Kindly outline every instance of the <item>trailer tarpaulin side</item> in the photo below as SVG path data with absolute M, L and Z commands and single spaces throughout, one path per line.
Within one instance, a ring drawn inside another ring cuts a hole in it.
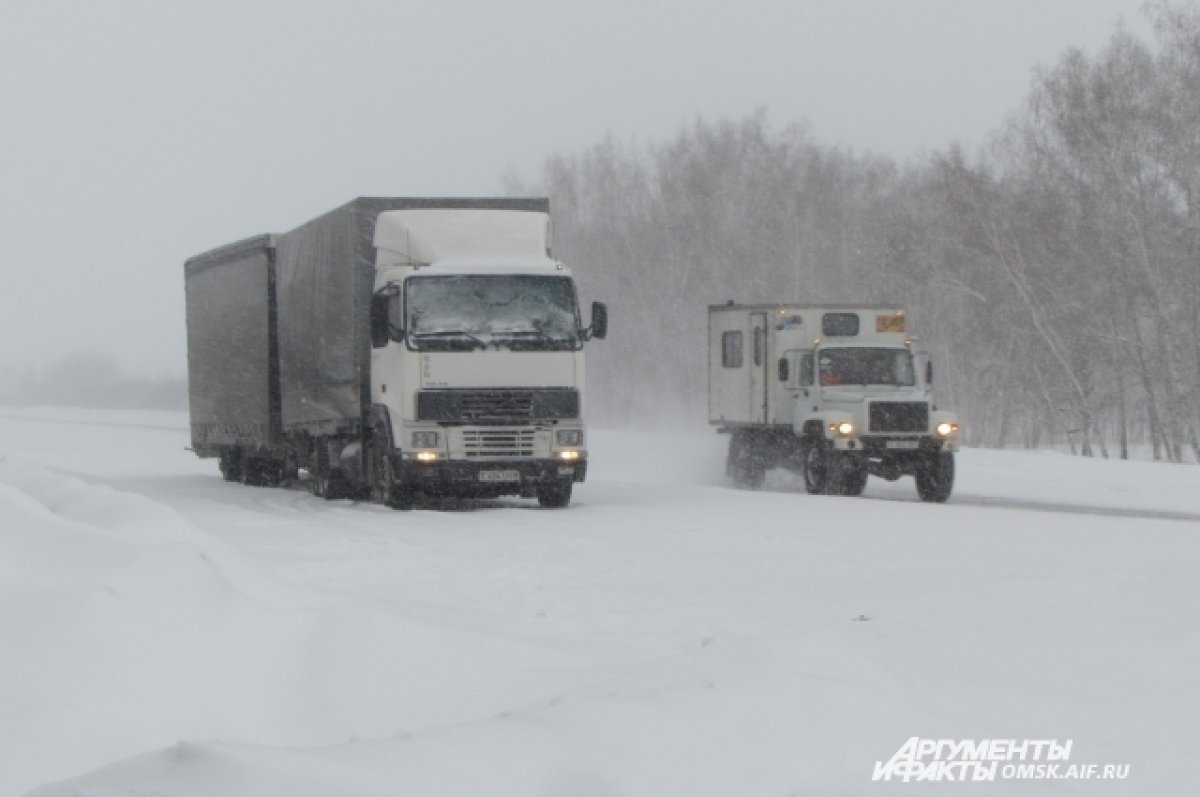
M 256 451 L 279 443 L 278 386 L 274 370 L 271 334 L 272 298 L 271 288 L 274 237 L 261 235 L 218 248 L 185 261 L 185 280 L 188 350 L 189 395 L 192 447 L 203 456 L 214 455 L 220 446 L 235 446 Z

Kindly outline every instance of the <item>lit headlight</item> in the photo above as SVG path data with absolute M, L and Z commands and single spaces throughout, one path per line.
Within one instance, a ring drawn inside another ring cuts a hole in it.
M 412 448 L 437 448 L 439 441 L 439 433 L 436 431 L 417 431 L 412 433 Z
M 561 461 L 568 462 L 577 461 L 581 457 L 581 452 L 577 450 L 565 450 L 557 452 L 557 456 Z
M 947 437 L 951 436 L 958 431 L 958 424 L 947 422 L 941 422 L 935 427 L 936 434 L 942 437 Z
M 579 429 L 561 429 L 556 431 L 556 443 L 560 446 L 581 446 L 583 441 L 583 432 Z
M 854 424 L 846 421 L 838 423 L 830 424 L 830 431 L 834 432 L 842 436 L 849 436 L 853 434 L 855 430 Z
M 436 461 L 439 456 L 438 452 L 433 450 L 421 450 L 416 453 L 416 458 L 418 462 L 427 463 Z

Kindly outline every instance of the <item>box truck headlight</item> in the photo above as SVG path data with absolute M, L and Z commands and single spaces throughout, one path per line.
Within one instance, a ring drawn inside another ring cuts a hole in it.
M 938 435 L 942 437 L 949 437 L 955 434 L 959 428 L 958 424 L 947 422 L 941 422 L 936 426 L 935 430 Z
M 844 437 L 850 436 L 854 433 L 855 429 L 854 425 L 850 422 L 845 421 L 837 423 L 834 423 L 829 426 L 830 431 Z
M 439 457 L 437 450 L 430 450 L 426 449 L 417 451 L 415 456 L 418 462 L 425 463 L 430 463 L 436 461 Z
M 583 437 L 583 432 L 579 429 L 561 429 L 556 431 L 556 442 L 558 446 L 568 446 L 577 447 L 582 445 Z
M 581 452 L 578 450 L 569 449 L 557 452 L 557 457 L 560 461 L 567 462 L 573 462 L 578 461 L 581 457 Z
M 417 449 L 436 448 L 439 442 L 439 435 L 437 431 L 417 431 L 412 433 L 412 447 Z

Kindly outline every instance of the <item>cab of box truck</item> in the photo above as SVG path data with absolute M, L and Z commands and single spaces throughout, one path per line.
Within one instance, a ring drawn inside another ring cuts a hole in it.
M 371 402 L 374 427 L 391 441 L 392 462 L 377 464 L 393 471 L 395 486 L 384 502 L 403 503 L 412 492 L 482 495 L 519 494 L 538 498 L 546 506 L 567 504 L 573 483 L 584 481 L 587 464 L 586 433 L 583 422 L 584 344 L 589 338 L 604 338 L 607 324 L 604 304 L 593 305 L 591 325 L 584 327 L 572 271 L 550 256 L 549 219 L 546 213 L 479 209 L 416 209 L 380 213 L 374 234 L 377 257 L 371 315 Z

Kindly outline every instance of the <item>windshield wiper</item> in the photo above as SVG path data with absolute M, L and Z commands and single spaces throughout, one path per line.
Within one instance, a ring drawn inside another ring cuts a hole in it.
M 486 348 L 487 344 L 483 340 L 468 332 L 461 330 L 440 330 L 436 331 L 420 332 L 411 333 L 411 337 L 417 340 L 421 340 L 430 339 L 435 340 L 462 339 L 468 341 L 482 349 Z
M 557 346 L 568 347 L 574 347 L 575 341 L 569 334 L 564 336 L 553 336 L 543 330 L 534 328 L 530 329 L 513 330 L 493 333 L 495 337 L 509 337 L 514 338 L 533 337 Z

